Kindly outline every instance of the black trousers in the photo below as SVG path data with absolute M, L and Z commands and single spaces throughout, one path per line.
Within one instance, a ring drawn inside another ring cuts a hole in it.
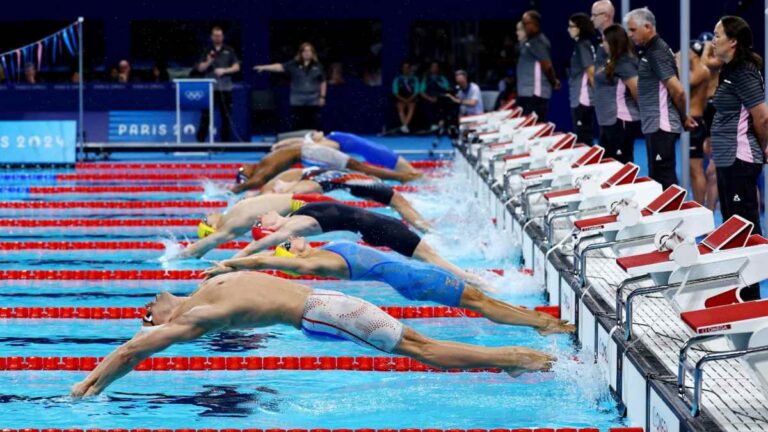
M 648 154 L 649 177 L 661 184 L 663 189 L 677 183 L 676 168 L 676 159 L 675 146 L 680 134 L 667 132 L 659 130 L 653 133 L 645 135 Z
M 592 146 L 594 143 L 593 124 L 594 120 L 594 108 L 590 106 L 585 106 L 580 104 L 576 107 L 571 109 L 573 126 L 573 131 L 577 136 L 577 142 L 586 144 Z
M 738 215 L 754 224 L 753 234 L 762 234 L 758 200 L 758 179 L 762 172 L 762 165 L 736 159 L 730 167 L 716 168 L 718 192 L 722 217 L 724 222 L 734 215 Z M 740 298 L 745 301 L 760 299 L 759 284 L 754 284 L 741 289 Z
M 618 119 L 614 125 L 606 126 L 601 126 L 600 137 L 600 144 L 606 151 L 605 157 L 613 158 L 623 163 L 634 162 L 634 142 L 639 133 L 640 125 L 640 121 L 629 122 Z
M 231 142 L 231 128 L 233 121 L 231 117 L 232 109 L 232 91 L 213 91 L 214 105 L 214 110 L 218 111 L 221 121 L 219 139 L 222 142 Z M 209 132 L 209 110 L 205 109 L 202 114 L 196 137 L 198 142 L 204 142 Z
M 536 112 L 539 121 L 546 121 L 548 112 L 549 103 L 549 99 L 542 98 L 535 96 L 530 97 L 518 97 L 516 100 L 516 104 L 522 108 L 525 115 Z
M 721 213 L 724 221 L 734 215 L 740 216 L 754 224 L 753 234 L 761 234 L 761 223 L 759 211 L 757 181 L 762 172 L 762 165 L 743 161 L 736 158 L 734 162 L 730 167 L 716 167 L 717 177 L 717 182 Z
M 320 130 L 321 128 L 321 120 L 320 116 L 321 110 L 321 106 L 305 106 L 291 105 L 291 130 L 298 130 L 307 129 Z

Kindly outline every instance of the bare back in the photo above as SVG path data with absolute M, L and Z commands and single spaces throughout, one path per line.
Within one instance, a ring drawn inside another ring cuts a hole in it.
M 216 316 L 225 317 L 218 327 L 227 328 L 246 328 L 263 327 L 278 324 L 289 324 L 297 328 L 300 326 L 306 300 L 312 291 L 309 287 L 276 277 L 257 272 L 238 272 L 221 275 L 204 281 L 197 290 L 174 311 L 171 322 L 187 313 L 195 313 L 194 308 L 200 307 L 200 311 L 211 310 Z
M 707 101 L 709 92 L 710 80 L 709 78 L 710 74 L 709 69 L 703 64 L 699 63 L 695 66 L 701 70 L 696 71 L 706 77 L 694 86 L 691 86 L 690 107 L 690 115 L 697 117 L 703 116 Z
M 222 222 L 223 225 L 230 224 L 242 225 L 249 229 L 254 224 L 258 222 L 259 218 L 270 211 L 274 211 L 281 215 L 287 215 L 291 210 L 291 206 L 292 194 L 269 194 L 245 199 L 240 201 L 224 214 Z

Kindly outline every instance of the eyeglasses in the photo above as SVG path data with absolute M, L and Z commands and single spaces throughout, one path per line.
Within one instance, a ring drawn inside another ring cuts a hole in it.
M 593 18 L 595 18 L 601 15 L 606 15 L 606 12 L 602 12 L 598 13 L 592 13 L 591 16 Z
M 569 30 L 571 28 L 577 28 L 577 26 L 573 24 L 569 24 L 568 26 Z
M 287 251 L 290 252 L 291 248 L 291 241 L 289 240 L 280 245 Z

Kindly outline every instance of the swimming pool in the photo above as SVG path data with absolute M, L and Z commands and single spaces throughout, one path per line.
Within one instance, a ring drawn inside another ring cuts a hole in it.
M 482 318 L 454 317 L 405 319 L 407 324 L 429 336 L 490 346 L 519 345 L 555 352 L 561 360 L 552 372 L 513 379 L 499 372 L 433 372 L 407 366 L 403 372 L 374 352 L 350 343 L 320 343 L 309 340 L 292 328 L 280 326 L 244 331 L 228 331 L 172 347 L 159 355 L 180 362 L 205 357 L 206 369 L 217 369 L 217 364 L 238 364 L 230 370 L 158 370 L 133 372 L 110 387 L 102 396 L 74 402 L 67 396 L 69 388 L 87 372 L 63 368 L 73 357 L 83 365 L 106 354 L 133 335 L 139 324 L 135 318 L 105 319 L 111 308 L 139 308 L 161 289 L 184 295 L 197 287 L 194 279 L 135 280 L 122 274 L 110 280 L 88 277 L 90 270 L 202 270 L 210 264 L 205 260 L 161 261 L 168 243 L 193 238 L 197 222 L 206 212 L 226 205 L 227 196 L 205 201 L 199 174 L 181 178 L 167 160 L 149 168 L 81 166 L 72 170 L 9 172 L 0 176 L 0 202 L 106 202 L 110 205 L 41 207 L 37 205 L 0 205 L 2 269 L 18 271 L 0 285 L 0 346 L 6 363 L 0 365 L 0 427 L 12 428 L 289 428 L 509 428 L 560 427 L 604 429 L 624 425 L 592 359 L 580 359 L 568 336 L 541 337 L 531 329 L 496 325 Z M 440 228 L 426 239 L 446 257 L 491 279 L 498 290 L 494 295 L 515 304 L 533 307 L 545 303 L 542 293 L 530 277 L 515 271 L 519 250 L 494 229 L 491 218 L 462 183 L 461 175 L 446 167 L 441 175 L 421 181 L 417 190 L 406 194 L 416 208 Z M 347 292 L 386 307 L 411 307 L 410 312 L 433 305 L 409 301 L 382 284 L 333 281 L 306 281 L 308 285 Z M 79 270 L 84 276 L 62 281 L 19 277 L 21 270 Z M 308 357 L 333 363 L 325 370 L 295 370 Z M 68 309 L 100 312 L 87 319 L 53 317 Z M 236 244 L 215 251 L 206 258 L 221 259 L 234 254 Z M 213 169 L 216 182 L 233 177 L 226 167 Z M 318 241 L 351 237 L 334 233 L 317 238 Z M 360 370 L 343 370 L 350 357 Z M 194 203 L 186 207 L 171 207 L 173 200 Z M 254 358 L 263 363 L 253 370 L 245 370 Z M 482 271 L 503 268 L 504 276 Z M 124 205 L 152 201 L 158 206 Z M 353 200 L 352 196 L 336 193 L 338 199 Z M 372 209 L 389 214 L 389 209 Z M 271 361 L 279 366 L 265 367 Z

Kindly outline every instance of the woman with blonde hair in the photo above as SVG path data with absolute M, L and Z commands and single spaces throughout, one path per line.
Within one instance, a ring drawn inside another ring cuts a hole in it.
M 326 103 L 327 83 L 323 67 L 319 62 L 315 48 L 310 42 L 304 42 L 300 46 L 295 57 L 287 62 L 255 66 L 254 69 L 259 72 L 265 71 L 269 72 L 288 73 L 291 79 L 290 102 L 292 115 L 291 126 L 293 130 L 308 129 L 322 129 L 320 123 L 320 110 Z

